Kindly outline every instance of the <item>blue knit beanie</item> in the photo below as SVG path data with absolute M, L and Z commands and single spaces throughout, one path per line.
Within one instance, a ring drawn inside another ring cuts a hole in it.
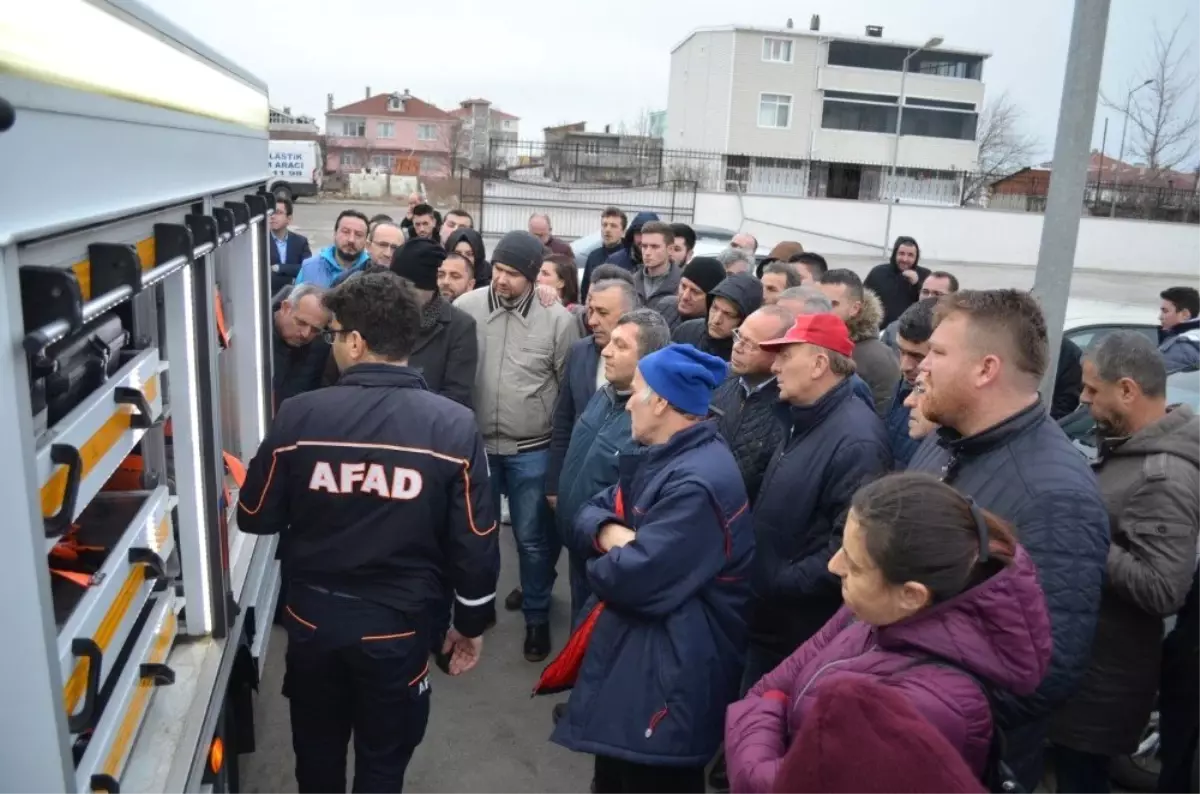
M 707 415 L 713 391 L 726 378 L 727 366 L 723 360 L 685 344 L 672 344 L 646 356 L 639 361 L 638 368 L 647 384 L 654 392 L 679 411 L 690 415 L 703 417 Z

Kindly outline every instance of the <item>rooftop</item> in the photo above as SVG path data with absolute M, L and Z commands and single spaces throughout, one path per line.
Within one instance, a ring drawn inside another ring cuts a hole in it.
M 461 101 L 459 108 L 449 111 L 450 115 L 458 118 L 465 117 L 469 111 L 467 106 L 473 104 L 487 104 L 490 106 L 489 111 L 492 116 L 504 120 L 519 120 L 520 117 L 501 111 L 492 104 L 490 100 L 479 98 L 470 98 Z
M 747 32 L 796 37 L 855 42 L 873 45 L 900 47 L 914 49 L 921 47 L 924 42 L 898 40 L 826 31 L 814 31 L 803 28 L 774 27 L 747 25 L 727 25 L 695 28 L 686 37 L 671 49 L 672 54 L 698 33 Z M 939 46 L 928 50 L 932 52 L 941 52 L 987 58 L 991 56 L 990 52 L 953 47 Z
M 395 117 L 447 120 L 454 118 L 451 114 L 410 94 L 396 94 L 404 98 L 404 111 L 389 108 L 392 92 L 373 95 L 365 99 L 327 111 L 326 115 L 390 116 Z

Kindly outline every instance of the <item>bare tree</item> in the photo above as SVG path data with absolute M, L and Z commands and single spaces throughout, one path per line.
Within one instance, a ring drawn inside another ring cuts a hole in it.
M 1196 96 L 1197 74 L 1191 47 L 1182 45 L 1178 37 L 1187 17 L 1184 17 L 1167 36 L 1156 26 L 1152 59 L 1121 92 L 1112 96 L 1101 93 L 1101 100 L 1108 107 L 1128 116 L 1130 131 L 1129 153 L 1146 167 L 1146 180 L 1152 183 L 1165 173 L 1194 158 L 1197 152 L 1200 121 Z M 1145 90 L 1135 90 L 1145 83 Z M 1127 111 L 1124 102 L 1129 102 Z
M 977 134 L 978 150 L 978 170 L 965 177 L 961 201 L 963 205 L 982 203 L 991 184 L 1029 165 L 1041 147 L 1038 139 L 1023 130 L 1024 113 L 1005 92 L 994 98 L 985 108 L 980 118 Z

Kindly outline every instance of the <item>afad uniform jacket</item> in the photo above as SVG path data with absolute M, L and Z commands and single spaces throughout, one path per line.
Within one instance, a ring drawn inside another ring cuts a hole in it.
M 419 619 L 444 600 L 446 582 L 455 590 L 454 626 L 466 637 L 479 636 L 492 618 L 500 558 L 484 446 L 470 409 L 428 391 L 421 377 L 409 368 L 382 364 L 360 364 L 346 370 L 335 386 L 293 397 L 281 405 L 271 429 L 249 466 L 238 504 L 238 527 L 249 534 L 284 534 L 283 564 L 291 586 L 310 584 L 382 604 Z

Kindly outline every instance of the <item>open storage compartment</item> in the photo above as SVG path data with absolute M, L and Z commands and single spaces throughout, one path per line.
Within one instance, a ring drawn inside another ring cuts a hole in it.
M 163 402 L 159 378 L 164 366 L 155 348 L 121 354 L 127 361 L 115 374 L 87 397 L 39 440 L 35 461 L 48 551 L 72 525 L 148 430 L 163 418 Z
M 165 485 L 150 491 L 100 492 L 80 515 L 68 538 L 50 558 L 53 602 L 58 631 L 58 654 L 64 683 L 63 696 L 70 732 L 77 734 L 94 727 L 99 717 L 103 689 L 117 670 L 117 662 L 157 584 L 168 579 L 167 565 L 176 546 L 171 518 L 172 498 Z

